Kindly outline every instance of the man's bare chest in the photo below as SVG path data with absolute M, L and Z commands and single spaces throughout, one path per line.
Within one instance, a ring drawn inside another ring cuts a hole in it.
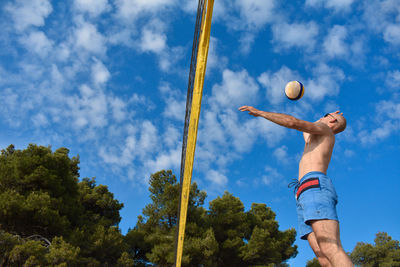
M 320 136 L 310 135 L 305 139 L 305 143 L 304 152 L 309 152 L 314 150 L 320 146 L 323 145 L 323 141 L 324 141 L 322 137 Z

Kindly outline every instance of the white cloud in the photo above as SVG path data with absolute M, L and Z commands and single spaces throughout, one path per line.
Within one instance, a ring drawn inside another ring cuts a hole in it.
M 363 144 L 373 144 L 388 137 L 397 128 L 393 123 L 389 121 L 385 121 L 384 123 L 379 126 L 381 127 L 376 128 L 369 132 L 366 130 L 360 132 L 359 135 L 359 141 L 360 139 Z
M 228 61 L 227 57 L 218 54 L 219 47 L 220 45 L 220 41 L 216 38 L 212 36 L 210 38 L 210 42 L 208 56 L 207 61 L 206 78 L 208 75 L 212 75 L 213 72 L 210 70 L 217 69 L 224 69 L 228 63 Z
M 165 102 L 165 106 L 164 110 L 162 114 L 167 118 L 173 119 L 179 121 L 179 122 L 183 122 L 185 117 L 186 103 L 186 95 L 181 93 L 180 91 L 172 89 L 168 83 L 163 83 L 159 86 L 159 90 Z
M 377 125 L 372 125 L 373 129 L 371 130 L 364 130 L 360 132 L 358 136 L 363 144 L 373 144 L 378 142 L 387 138 L 394 133 L 398 132 L 400 129 L 400 103 L 393 101 L 388 100 L 384 100 L 377 103 L 375 107 L 377 116 L 376 117 Z
M 5 10 L 9 12 L 14 22 L 14 26 L 18 31 L 22 31 L 26 29 L 31 26 L 37 26 L 37 27 L 45 25 L 45 20 L 52 11 L 52 6 L 48 0 L 31 0 L 27 1 L 23 0 L 17 0 L 14 4 L 10 4 L 10 3 L 5 6 Z
M 117 145 L 113 147 L 109 147 L 103 146 L 100 148 L 99 153 L 100 158 L 106 163 L 121 166 L 126 166 L 133 163 L 134 158 L 133 151 L 135 147 L 136 143 L 136 141 L 135 136 L 127 136 L 123 145 L 123 147 Z
M 387 85 L 391 88 L 395 89 L 400 90 L 400 72 L 399 70 L 395 70 L 390 72 L 389 72 L 387 76 L 385 81 L 386 85 Z
M 322 44 L 322 50 L 321 54 L 314 56 L 313 60 L 318 62 L 325 61 L 333 59 L 338 59 L 343 60 L 354 67 L 359 68 L 365 67 L 366 55 L 368 51 L 368 39 L 366 33 L 362 30 L 361 26 L 356 24 L 343 25 L 339 25 L 335 24 L 337 25 L 332 25 L 327 34 L 324 38 Z
M 366 27 L 371 30 L 375 33 L 380 35 L 386 42 L 395 46 L 400 45 L 400 28 L 399 23 L 400 5 L 399 0 L 372 0 L 368 1 L 363 1 L 363 19 Z
M 8 110 L 13 109 L 15 109 L 18 105 L 19 98 L 20 98 L 17 92 L 11 88 L 5 88 L 7 89 L 3 90 L 2 91 L 0 94 L 1 98 L 3 101 L 4 105 L 0 105 L 1 110 L 3 110 L 3 113 Z
M 206 180 L 207 180 L 211 182 L 213 186 L 220 187 L 225 187 L 228 182 L 228 178 L 223 174 L 215 170 L 209 170 L 205 175 Z
M 245 123 L 240 123 L 238 118 L 239 112 L 234 110 L 228 110 L 219 115 L 219 119 L 222 126 L 224 128 L 227 141 L 229 141 L 234 150 L 238 152 L 242 152 L 249 151 L 256 140 L 257 135 L 259 132 L 256 127 L 255 121 L 256 120 L 250 117 Z
M 400 6 L 398 0 L 372 0 L 368 1 L 362 1 L 364 11 L 363 16 L 366 26 L 378 32 L 382 32 L 388 25 L 395 24 L 400 11 Z
M 158 88 L 161 94 L 165 96 L 177 96 L 178 94 L 178 92 L 177 91 L 172 89 L 169 83 L 164 82 L 160 84 L 159 88 Z
M 400 25 L 398 24 L 389 24 L 385 29 L 383 34 L 384 36 L 384 40 L 394 45 L 399 45 L 400 43 Z
M 177 72 L 177 67 L 180 59 L 181 60 L 185 55 L 185 48 L 180 46 L 176 46 L 178 47 L 167 47 L 158 55 L 159 57 L 159 65 L 161 70 L 165 72 Z
M 71 53 L 71 47 L 64 43 L 62 43 L 55 47 L 55 55 L 57 60 L 63 62 L 65 62 L 70 57 Z
M 333 57 L 344 57 L 348 55 L 348 51 L 349 51 L 347 44 L 346 45 L 345 40 L 347 37 L 347 31 L 346 27 L 339 25 L 335 25 L 329 32 L 324 41 L 323 44 L 324 49 L 328 56 L 332 58 Z
M 25 79 L 33 82 L 41 80 L 43 78 L 43 74 L 44 74 L 46 70 L 45 66 L 33 63 L 29 61 L 24 61 L 20 63 L 19 66 L 21 69 Z
M 192 14 L 197 12 L 198 2 L 197 0 L 184 0 L 186 1 L 182 1 L 182 3 L 180 3 L 181 8 L 187 13 L 191 13 Z M 215 3 L 214 4 L 215 6 Z
M 214 2 L 213 15 L 213 21 L 219 22 L 222 21 L 227 21 L 233 16 L 229 13 L 232 13 L 234 8 L 234 5 L 229 5 L 229 3 L 232 3 L 226 0 L 222 0 L 220 1 L 216 1 Z M 233 28 L 233 24 L 228 25 L 226 26 Z
M 35 126 L 38 127 L 45 126 L 49 124 L 47 117 L 42 113 L 40 113 L 36 114 L 36 115 L 32 117 L 32 121 Z
M 355 0 L 306 0 L 306 6 L 310 6 L 315 7 L 323 6 L 326 8 L 333 9 L 337 11 L 341 11 L 346 10 L 350 8 L 354 1 Z
M 153 53 L 157 56 L 160 69 L 165 72 L 177 72 L 178 61 L 184 57 L 186 52 L 186 48 L 179 46 L 173 47 L 169 47 L 167 43 L 167 34 L 165 33 L 167 26 L 165 22 L 157 18 L 150 20 L 142 29 L 140 38 L 138 41 L 137 45 L 135 45 L 139 52 L 146 53 Z
M 174 148 L 176 149 L 172 149 L 168 151 L 164 151 L 156 156 L 154 160 L 149 159 L 149 160 L 145 165 L 149 167 L 147 168 L 150 173 L 153 173 L 157 171 L 164 170 L 177 169 L 180 167 L 181 159 L 181 148 L 179 147 Z
M 258 99 L 260 98 L 258 93 L 259 89 L 253 78 L 244 70 L 239 72 L 235 72 L 230 70 L 225 70 L 222 75 L 222 82 L 213 86 L 212 93 L 203 109 L 198 137 L 198 145 L 196 151 L 196 158 L 200 169 L 206 172 L 215 165 L 220 169 L 224 169 L 229 164 L 246 152 L 250 151 L 255 142 L 265 142 L 269 145 L 275 145 L 277 141 L 281 139 L 284 133 L 284 129 L 264 119 L 256 118 L 252 117 L 237 110 L 240 105 L 255 105 Z
M 92 64 L 91 69 L 91 76 L 92 80 L 95 85 L 102 85 L 106 83 L 110 78 L 111 76 L 109 71 L 108 70 L 101 61 L 95 58 L 93 58 L 94 63 Z
M 279 173 L 278 170 L 270 166 L 267 166 L 266 165 L 265 170 L 267 174 L 263 176 L 262 176 L 261 180 L 263 184 L 269 186 L 282 180 L 283 178 L 282 174 Z
M 353 150 L 347 149 L 345 149 L 344 154 L 346 157 L 354 157 L 356 154 Z
M 117 8 L 117 12 L 119 17 L 125 20 L 130 20 L 128 21 L 136 20 L 139 16 L 147 14 L 154 14 L 165 9 L 166 8 L 175 4 L 177 0 L 115 0 L 115 4 Z
M 240 11 L 241 16 L 243 20 L 248 26 L 248 28 L 259 28 L 263 26 L 274 18 L 274 14 L 275 2 L 274 0 L 262 0 L 264 1 L 256 0 L 236 0 L 235 2 L 237 6 Z
M 99 127 L 103 127 L 108 123 L 107 115 L 108 109 L 107 100 L 105 94 L 100 90 L 95 90 L 84 84 L 79 87 L 80 96 L 76 95 L 66 99 L 70 112 L 65 114 L 68 115 L 72 118 L 74 126 L 78 129 L 89 126 L 95 128 Z
M 228 108 L 236 110 L 239 106 L 244 105 L 252 105 L 256 103 L 259 87 L 253 78 L 248 74 L 246 70 L 243 70 L 239 72 L 235 72 L 228 69 L 223 71 L 223 79 L 221 84 L 217 84 L 213 86 L 212 91 L 213 94 L 212 99 L 214 102 L 223 108 Z
M 150 153 L 154 152 L 156 147 L 158 146 L 159 137 L 157 127 L 150 121 L 146 120 L 142 122 L 141 127 L 141 135 L 138 141 L 137 152 L 139 156 L 139 157 L 144 163 L 147 158 L 148 153 Z
M 51 69 L 51 76 L 52 84 L 56 86 L 56 87 L 60 87 L 64 85 L 65 81 L 65 79 L 63 75 L 60 71 L 56 64 L 52 64 Z
M 167 125 L 166 129 L 162 136 L 162 141 L 166 146 L 167 147 L 171 148 L 179 146 L 180 147 L 181 146 L 182 136 L 182 129 L 179 129 L 171 125 Z
M 280 70 L 274 73 L 266 72 L 262 73 L 258 78 L 259 83 L 266 89 L 266 95 L 267 99 L 270 103 L 275 105 L 281 103 L 285 99 L 284 90 L 286 83 L 293 80 L 302 80 L 300 76 L 286 66 L 282 66 Z
M 221 0 L 214 2 L 213 21 L 223 23 L 228 29 L 240 32 L 240 49 L 239 51 L 245 54 L 249 53 L 252 45 L 256 37 L 258 32 L 268 24 L 273 22 L 276 18 L 276 5 L 277 1 L 273 0 L 267 0 L 263 1 L 257 0 Z M 193 7 L 194 3 L 191 2 L 190 6 L 187 5 L 184 10 L 193 12 Z
M 257 118 L 249 121 L 247 127 L 247 133 L 250 139 L 252 136 L 252 132 L 255 132 L 256 134 L 267 142 L 267 145 L 271 147 L 277 144 L 285 136 L 287 129 L 274 123 L 269 121 L 262 118 Z
M 400 120 L 400 104 L 399 102 L 391 101 L 381 101 L 377 104 L 376 108 L 379 115 L 382 115 L 387 117 L 391 119 L 396 119 Z
M 107 163 L 119 166 L 126 167 L 133 164 L 137 165 L 138 172 L 142 172 L 148 174 L 149 171 L 147 167 L 157 168 L 169 162 L 175 162 L 176 154 L 173 150 L 164 155 L 166 153 L 160 145 L 159 142 L 158 131 L 155 125 L 151 122 L 147 120 L 137 121 L 135 126 L 130 124 L 124 126 L 119 130 L 115 130 L 114 134 L 110 136 L 114 141 L 104 144 L 99 150 L 99 155 L 102 160 Z M 159 157 L 157 160 L 155 156 L 157 151 L 162 151 L 158 153 Z M 121 142 L 116 142 L 115 140 L 119 140 Z M 158 171 L 155 168 L 154 171 Z
M 246 114 L 242 114 L 238 111 L 217 109 L 213 110 L 208 109 L 202 117 L 198 137 L 198 143 L 196 151 L 196 160 L 200 168 L 204 173 L 215 165 L 222 169 L 239 158 L 245 153 L 251 151 L 252 147 L 255 143 L 262 143 L 266 142 L 268 146 L 275 145 L 284 135 L 284 128 L 263 119 L 253 118 Z
M 355 143 L 359 141 L 357 137 L 357 135 L 359 131 L 355 131 L 353 126 L 352 128 L 352 126 L 348 124 L 346 128 L 338 137 L 338 139 L 340 139 L 350 143 Z M 364 127 L 365 126 L 361 126 L 357 128 L 363 129 Z M 344 114 L 345 116 L 346 118 L 346 114 Z
M 284 146 L 279 147 L 274 150 L 273 154 L 276 158 L 281 164 L 285 164 L 289 163 L 290 159 L 289 160 L 288 150 L 287 146 L 283 145 Z
M 320 64 L 313 69 L 313 76 L 316 77 L 306 81 L 306 92 L 305 96 L 310 98 L 315 101 L 323 99 L 326 96 L 333 96 L 338 94 L 340 90 L 339 83 L 345 79 L 345 75 L 344 75 L 343 71 L 337 68 L 331 67 L 325 64 Z
M 142 33 L 142 35 L 140 45 L 140 49 L 144 52 L 153 52 L 157 54 L 162 52 L 166 47 L 166 42 L 167 38 L 165 34 L 161 33 L 155 32 L 149 29 L 144 29 Z
M 48 55 L 52 50 L 53 46 L 53 41 L 49 40 L 45 34 L 41 31 L 32 31 L 26 36 L 24 36 L 20 38 L 20 42 L 25 46 L 27 50 L 40 56 L 40 57 L 44 57 Z
M 308 51 L 312 50 L 314 48 L 318 34 L 318 25 L 314 22 L 310 22 L 308 23 L 295 23 L 291 24 L 285 23 L 279 23 L 272 26 L 273 36 L 273 43 L 275 43 L 275 50 L 279 51 L 283 49 L 289 49 L 295 47 L 302 48 Z
M 251 51 L 252 43 L 253 45 L 256 35 L 256 33 L 249 31 L 244 33 L 243 33 L 239 40 L 240 44 L 240 51 L 244 54 L 246 55 L 247 54 Z
M 222 0 L 220 1 L 214 1 L 214 7 L 213 18 L 217 21 L 224 21 L 227 27 L 231 29 L 239 30 L 244 31 L 255 31 L 263 27 L 268 23 L 272 22 L 275 18 L 275 14 L 276 0 L 267 0 L 263 1 L 255 0 L 236 0 L 232 1 L 226 0 Z
M 218 115 L 219 114 L 211 110 L 206 110 L 205 109 L 203 118 L 202 123 L 203 128 L 207 130 L 207 132 L 211 133 L 213 134 L 207 134 L 207 138 L 204 138 L 203 142 L 206 147 L 210 147 L 210 148 L 214 146 L 213 143 L 225 146 L 227 145 L 226 141 L 227 141 L 225 133 L 225 129 L 221 123 L 219 123 Z
M 184 121 L 186 106 L 186 101 L 182 100 L 172 99 L 174 98 L 169 98 L 166 102 L 166 106 L 164 111 L 163 114 L 166 118 L 170 118 L 179 121 Z
M 357 39 L 352 41 L 354 42 L 350 45 L 350 50 L 352 54 L 352 55 L 349 60 L 349 63 L 355 66 L 366 63 L 365 62 L 366 57 L 366 53 L 368 49 L 366 42 L 362 36 L 361 36 Z
M 96 54 L 105 54 L 105 53 L 107 49 L 106 44 L 106 40 L 102 34 L 98 31 L 95 25 L 88 23 L 82 23 L 75 31 L 75 38 L 76 38 L 75 42 L 78 48 L 82 48 L 88 51 L 89 52 Z
M 113 119 L 117 122 L 121 122 L 125 120 L 126 119 L 128 115 L 127 110 L 127 103 L 125 102 L 121 99 L 117 97 L 109 99 L 109 102 L 112 112 Z
M 83 12 L 87 12 L 92 16 L 97 16 L 104 12 L 109 10 L 110 8 L 109 3 L 108 5 L 108 0 L 76 0 L 74 1 L 75 7 L 76 9 Z

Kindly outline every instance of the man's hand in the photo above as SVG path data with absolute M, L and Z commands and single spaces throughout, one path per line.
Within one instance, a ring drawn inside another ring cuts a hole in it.
M 249 114 L 256 117 L 260 116 L 260 110 L 257 109 L 251 106 L 243 106 L 238 109 L 243 112 L 246 111 L 248 111 L 248 115 Z

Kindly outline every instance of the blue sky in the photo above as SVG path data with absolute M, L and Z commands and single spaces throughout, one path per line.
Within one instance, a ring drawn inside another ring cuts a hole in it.
M 328 175 L 332 178 L 339 196 L 338 212 L 341 222 L 341 235 L 344 249 L 350 252 L 359 241 L 372 243 L 377 231 L 383 231 L 400 241 L 400 209 L 398 196 L 400 192 L 400 63 L 400 0 L 317 0 L 295 1 L 260 0 L 215 0 L 210 49 L 202 106 L 193 178 L 208 194 L 208 202 L 227 190 L 241 199 L 248 210 L 252 202 L 265 203 L 275 211 L 282 230 L 297 226 L 293 195 L 286 185 L 297 176 L 297 166 L 304 146 L 301 133 L 279 127 L 267 121 L 236 111 L 240 105 L 252 105 L 263 110 L 286 113 L 313 122 L 324 114 L 340 109 L 347 118 L 348 128 L 338 136 Z M 11 144 L 22 150 L 30 143 L 70 148 L 71 156 L 81 156 L 81 177 L 96 177 L 98 182 L 106 185 L 124 205 L 120 227 L 124 233 L 135 225 L 137 216 L 148 201 L 147 182 L 150 174 L 162 169 L 172 169 L 178 177 L 189 65 L 197 4 L 196 0 L 82 0 L 52 1 L 48 0 L 14 1 L 2 0 L 0 7 L 0 146 L 4 148 Z M 283 92 L 285 84 L 291 80 L 301 80 L 305 87 L 305 96 L 294 103 L 286 99 Z M 303 266 L 313 255 L 306 242 L 297 239 L 300 254 L 288 263 L 292 266 Z

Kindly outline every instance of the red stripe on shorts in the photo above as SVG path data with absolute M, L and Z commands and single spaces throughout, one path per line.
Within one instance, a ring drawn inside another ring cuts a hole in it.
M 300 185 L 298 189 L 296 194 L 296 198 L 298 198 L 302 192 L 303 193 L 306 189 L 310 188 L 314 188 L 319 187 L 319 179 L 317 178 L 312 178 L 308 180 L 307 180 Z

